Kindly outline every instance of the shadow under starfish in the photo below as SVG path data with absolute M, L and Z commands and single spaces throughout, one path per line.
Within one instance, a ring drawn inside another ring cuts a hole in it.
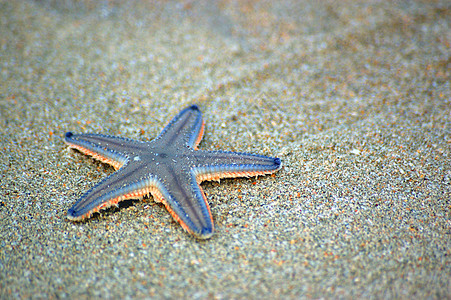
M 281 162 L 280 158 L 274 158 L 253 154 L 222 151 L 204 151 L 196 149 L 202 138 L 204 128 L 204 124 L 200 110 L 196 105 L 192 105 L 179 113 L 163 130 L 157 138 L 149 142 L 136 141 L 129 139 L 98 134 L 73 134 L 69 131 L 65 136 L 65 141 L 70 147 L 105 163 L 112 165 L 117 171 L 86 192 L 67 213 L 69 220 L 80 221 L 89 217 L 94 213 L 128 199 L 141 199 L 145 196 L 151 194 L 157 202 L 162 202 L 175 220 L 188 232 L 200 239 L 209 239 L 213 233 L 214 228 L 211 212 L 200 183 L 207 180 L 217 180 L 224 178 L 257 176 L 273 173 L 281 168 Z

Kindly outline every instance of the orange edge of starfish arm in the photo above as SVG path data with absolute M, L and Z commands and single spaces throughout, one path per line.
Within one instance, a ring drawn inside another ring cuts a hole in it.
M 124 164 L 120 162 L 98 154 L 84 147 L 74 144 L 65 142 L 69 145 L 69 147 L 77 150 L 84 154 L 88 155 L 102 162 L 112 166 L 116 170 L 120 169 L 123 165 Z
M 193 146 L 194 150 L 198 150 L 198 146 L 200 143 L 202 139 L 204 131 L 205 123 L 206 122 L 202 121 L 202 125 L 196 140 Z

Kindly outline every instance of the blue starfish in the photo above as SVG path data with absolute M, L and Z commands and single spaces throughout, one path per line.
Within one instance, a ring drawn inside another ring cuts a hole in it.
M 109 207 L 127 199 L 141 199 L 145 196 L 151 194 L 157 202 L 162 202 L 175 220 L 187 231 L 200 239 L 209 239 L 213 233 L 214 228 L 211 212 L 203 191 L 199 184 L 206 180 L 218 180 L 222 178 L 257 176 L 275 172 L 281 168 L 281 159 L 252 154 L 220 151 L 208 151 L 196 150 L 203 134 L 204 125 L 201 112 L 195 104 L 183 110 L 166 126 L 158 137 L 150 142 L 137 141 L 129 139 L 97 134 L 78 134 L 66 133 L 65 142 L 72 148 L 112 166 L 118 171 L 106 178 L 83 195 L 68 212 L 67 216 L 70 220 L 79 221 L 88 218 L 95 212 Z

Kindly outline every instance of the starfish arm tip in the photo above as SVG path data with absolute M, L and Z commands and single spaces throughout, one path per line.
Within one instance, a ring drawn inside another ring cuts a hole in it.
M 274 158 L 274 163 L 279 169 L 282 165 L 282 163 L 280 158 Z
M 201 229 L 200 232 L 193 232 L 193 234 L 197 239 L 206 240 L 211 238 L 214 232 L 213 227 L 205 227 Z
M 65 139 L 66 141 L 72 137 L 73 135 L 73 133 L 69 131 L 69 133 L 68 131 L 65 135 Z
M 199 109 L 198 105 L 194 104 L 190 106 L 190 109 L 199 111 Z
M 70 221 L 74 221 L 78 218 L 77 217 L 75 214 L 75 210 L 72 208 L 70 208 L 67 212 L 67 216 L 66 214 L 67 219 L 72 220 Z

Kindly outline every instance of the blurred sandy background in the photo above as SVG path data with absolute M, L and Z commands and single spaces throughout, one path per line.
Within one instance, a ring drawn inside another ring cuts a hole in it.
M 450 1 L 71 1 L 0 1 L 0 189 L 0 298 L 178 298 L 301 298 L 450 298 L 451 242 L 450 32 Z M 64 132 L 95 132 L 151 141 L 179 110 L 196 102 L 204 113 L 206 131 L 200 148 L 250 152 L 280 157 L 285 167 L 274 176 L 203 183 L 216 225 L 216 233 L 210 241 L 198 241 L 186 234 L 161 205 L 152 200 L 124 202 L 119 209 L 109 210 L 83 223 L 70 223 L 65 212 L 94 184 L 114 170 L 67 148 L 63 142 Z

